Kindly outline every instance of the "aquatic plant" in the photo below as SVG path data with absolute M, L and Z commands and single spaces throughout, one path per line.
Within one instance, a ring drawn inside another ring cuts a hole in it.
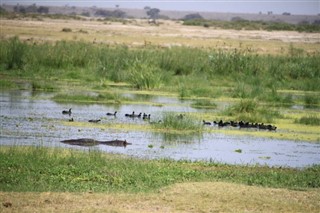
M 166 112 L 162 114 L 161 122 L 157 122 L 153 124 L 152 125 L 156 128 L 165 129 L 169 131 L 171 130 L 176 131 L 176 130 L 183 131 L 201 132 L 203 128 L 203 126 L 200 122 L 195 120 L 189 116 L 187 115 L 171 112 Z
M 319 100 L 320 98 L 316 95 L 306 94 L 304 97 L 304 101 L 306 109 L 307 108 L 315 108 L 319 107 L 318 104 L 319 104 Z
M 296 123 L 307 125 L 320 126 L 320 117 L 318 115 L 312 114 L 313 115 L 304 116 L 300 118 L 295 120 L 295 124 Z
M 204 99 L 198 99 L 194 101 L 191 105 L 191 107 L 196 108 L 212 109 L 215 109 L 217 106 L 218 105 L 210 100 Z

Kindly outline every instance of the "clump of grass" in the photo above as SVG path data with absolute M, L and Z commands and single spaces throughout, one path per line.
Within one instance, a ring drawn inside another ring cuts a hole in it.
M 58 94 L 53 97 L 53 100 L 59 102 L 78 102 L 82 103 L 91 102 L 112 103 L 116 103 L 118 104 L 125 99 L 116 93 L 102 93 L 104 94 L 100 94 L 93 96 L 93 95 L 73 94 L 74 95 L 66 94 Z
M 251 100 L 242 100 L 238 103 L 233 105 L 226 109 L 223 113 L 229 116 L 231 116 L 237 119 L 237 120 L 241 120 L 251 122 L 273 122 L 274 118 L 278 118 L 282 116 L 281 115 L 277 110 L 271 109 L 269 108 L 271 107 L 260 106 L 255 100 L 249 99 Z
M 315 95 L 311 95 L 307 94 L 304 97 L 304 101 L 306 109 L 307 108 L 317 108 L 319 103 L 319 97 Z
M 130 75 L 129 81 L 138 89 L 151 89 L 160 88 L 160 87 L 162 83 L 162 73 L 160 69 L 154 66 L 152 66 L 138 61 L 133 64 L 133 66 L 129 69 Z
M 8 89 L 12 88 L 16 88 L 18 86 L 13 82 L 8 80 L 4 80 L 0 79 L 0 88 L 2 89 L 6 89 L 4 88 Z
M 50 83 L 46 82 L 39 82 L 33 81 L 31 85 L 33 91 L 39 90 L 46 91 L 52 91 L 56 90 L 56 87 Z
M 165 129 L 170 130 L 189 131 L 196 132 L 201 132 L 203 128 L 203 124 L 202 126 L 198 121 L 196 121 L 189 116 L 187 115 L 179 114 L 171 112 L 164 112 L 162 116 L 161 122 L 155 123 L 153 124 L 155 128 Z
M 1 52 L 3 51 L 4 53 L 0 54 L 4 56 L 5 61 L 8 70 L 15 69 L 22 69 L 26 62 L 26 57 L 25 59 L 28 49 L 27 44 L 24 43 L 20 41 L 18 37 L 13 37 L 6 42 L 5 47 L 1 47 L 1 49 L 4 48 Z
M 307 115 L 309 116 L 304 116 L 299 119 L 296 119 L 295 122 L 296 123 L 307 125 L 318 126 L 320 126 L 320 117 L 316 115 Z
M 209 100 L 205 99 L 199 99 L 195 101 L 191 104 L 191 107 L 195 108 L 210 109 L 215 109 L 217 106 L 217 104 Z

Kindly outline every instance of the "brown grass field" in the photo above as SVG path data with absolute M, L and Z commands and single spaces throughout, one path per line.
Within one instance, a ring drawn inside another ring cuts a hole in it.
M 113 194 L 95 193 L 58 193 L 54 192 L 34 193 L 0 192 L 0 200 L 3 202 L 0 208 L 0 212 L 319 212 L 320 206 L 320 189 L 304 191 L 295 191 L 284 189 L 276 189 L 221 182 L 202 182 L 200 183 L 184 183 L 176 184 L 160 190 L 156 193 L 136 194 L 125 194 L 117 193 Z M 5 207 L 4 204 L 10 204 L 10 207 Z
M 203 48 L 240 49 L 249 49 L 254 52 L 261 54 L 285 54 L 291 45 L 310 53 L 320 50 L 320 37 L 319 33 L 302 33 L 290 31 L 265 31 L 227 30 L 201 27 L 199 26 L 185 26 L 179 21 L 161 20 L 158 26 L 150 25 L 143 19 L 129 20 L 123 23 L 117 22 L 89 20 L 56 20 L 50 19 L 34 20 L 30 19 L 14 20 L 0 19 L 1 24 L 0 38 L 5 38 L 14 36 L 18 36 L 22 39 L 32 42 L 42 42 L 62 40 L 69 40 L 90 42 L 98 44 L 120 44 L 127 45 L 131 47 L 139 46 L 152 45 L 160 47 L 182 46 L 199 47 Z M 62 32 L 63 28 L 71 29 L 71 32 Z
M 0 192 L 0 212 L 320 212 L 320 189 L 309 189 L 305 191 L 297 191 L 293 190 L 268 188 L 221 182 L 193 182 L 176 184 L 152 193 L 127 194 L 121 193 L 68 193 L 46 192 L 42 193 L 32 192 Z M 42 20 L 33 20 L 29 19 L 15 20 L 0 19 L 0 39 L 16 36 L 29 42 L 51 42 L 61 40 L 69 40 L 89 42 L 99 45 L 100 43 L 113 45 L 122 44 L 132 47 L 153 45 L 159 48 L 184 45 L 194 47 L 231 49 L 232 48 L 248 48 L 259 54 L 286 54 L 291 44 L 296 48 L 300 48 L 309 53 L 320 51 L 320 35 L 316 33 L 305 33 L 281 31 L 272 32 L 262 31 L 240 31 L 188 26 L 183 26 L 180 22 L 172 21 L 161 21 L 159 26 L 150 26 L 146 20 L 131 20 L 125 23 L 101 21 L 59 20 L 46 19 Z M 62 32 L 62 28 L 70 28 L 72 32 Z

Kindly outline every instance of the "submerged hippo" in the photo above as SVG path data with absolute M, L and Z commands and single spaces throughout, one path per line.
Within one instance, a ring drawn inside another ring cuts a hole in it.
M 127 145 L 131 145 L 131 143 L 129 143 L 125 140 L 116 140 L 104 141 L 100 141 L 88 138 L 82 138 L 78 139 L 74 139 L 64 140 L 60 142 L 71 145 L 86 146 L 95 146 L 100 144 L 112 146 L 117 146 L 126 147 Z

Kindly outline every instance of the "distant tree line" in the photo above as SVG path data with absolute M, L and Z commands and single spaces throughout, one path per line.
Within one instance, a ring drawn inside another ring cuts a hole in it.
M 109 17 L 120 18 L 125 18 L 127 16 L 125 12 L 118 9 L 116 10 L 111 11 L 109 10 L 99 9 L 95 12 L 95 16 Z
M 49 7 L 41 6 L 37 7 L 36 4 L 33 4 L 29 6 L 18 5 L 14 6 L 14 12 L 19 13 L 37 13 L 48 14 L 49 12 Z

